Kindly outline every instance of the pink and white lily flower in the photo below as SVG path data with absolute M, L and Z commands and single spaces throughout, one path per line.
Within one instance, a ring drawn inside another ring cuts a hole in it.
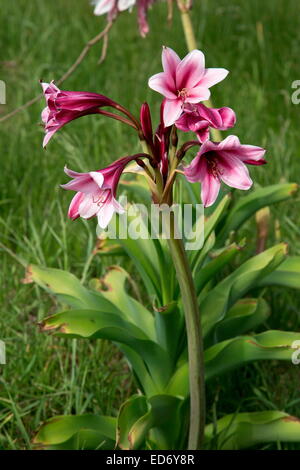
M 112 106 L 116 105 L 113 101 L 103 95 L 95 93 L 75 91 L 62 91 L 53 82 L 47 83 L 41 82 L 41 84 L 47 105 L 42 112 L 41 116 L 44 124 L 46 134 L 42 145 L 45 147 L 55 132 L 69 122 L 85 115 L 94 114 L 99 114 L 99 108 L 103 106 Z
M 198 153 L 189 166 L 184 169 L 184 174 L 189 182 L 201 182 L 201 198 L 205 207 L 211 206 L 217 198 L 220 189 L 221 181 L 231 187 L 243 190 L 247 190 L 253 185 L 247 168 L 245 164 L 260 165 L 267 163 L 264 159 L 265 149 L 250 145 L 242 145 L 237 136 L 230 136 L 221 142 L 217 143 L 209 141 L 205 142 Z
M 184 105 L 188 103 L 197 103 L 209 99 L 210 95 L 209 88 L 223 80 L 229 72 L 225 69 L 221 68 L 205 68 L 205 58 L 203 53 L 199 50 L 192 50 L 182 61 L 179 57 L 171 48 L 163 47 L 162 56 L 162 63 L 164 71 L 155 75 L 150 78 L 148 83 L 150 88 L 160 93 L 165 97 L 164 116 L 164 123 L 166 127 L 172 125 L 180 116 L 183 110 Z
M 115 8 L 116 8 L 120 11 L 124 11 L 132 7 L 136 2 L 136 0 L 97 0 L 91 3 L 95 4 L 94 15 L 99 16 L 110 12 Z
M 236 116 L 233 110 L 227 107 L 223 107 L 218 109 L 210 108 L 201 103 L 197 104 L 189 104 L 185 105 L 183 114 L 181 116 L 175 123 L 177 128 L 185 132 L 191 131 L 196 133 L 199 140 L 202 143 L 209 139 L 209 131 L 210 127 L 220 130 L 227 130 L 235 125 L 236 121 Z
M 74 220 L 80 217 L 88 219 L 97 215 L 99 227 L 106 228 L 115 212 L 120 214 L 124 212 L 124 209 L 115 198 L 120 177 L 126 165 L 137 157 L 125 157 L 116 161 L 108 167 L 97 171 L 93 171 L 85 173 L 79 173 L 65 167 L 64 172 L 73 179 L 66 184 L 60 185 L 64 189 L 78 191 L 73 198 L 69 207 L 68 216 Z

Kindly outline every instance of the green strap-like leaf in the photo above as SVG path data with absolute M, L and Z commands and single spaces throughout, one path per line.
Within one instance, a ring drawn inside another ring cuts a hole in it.
M 226 415 L 215 423 L 207 426 L 205 430 L 205 443 L 207 448 L 223 450 L 234 450 L 243 449 L 264 443 L 275 442 L 300 442 L 300 420 L 283 412 L 277 411 L 262 411 L 264 412 L 241 413 Z
M 300 256 L 294 256 L 292 257 L 288 257 L 278 268 L 263 279 L 258 283 L 259 287 L 263 287 L 273 285 L 288 287 L 296 289 L 300 289 Z
M 212 330 L 211 334 L 215 342 L 219 342 L 248 332 L 254 330 L 259 325 L 263 323 L 270 315 L 270 309 L 266 301 L 262 298 L 257 299 L 251 298 L 243 298 L 238 301 L 228 312 L 223 320 L 217 324 L 215 329 Z
M 204 354 L 205 368 L 205 376 L 206 380 L 210 380 L 227 372 L 251 362 L 258 360 L 283 360 L 292 361 L 292 357 L 296 350 L 293 346 L 293 343 L 300 340 L 300 333 L 277 331 L 270 330 L 254 336 L 241 336 L 225 341 L 219 343 L 205 350 Z M 188 364 L 186 359 L 186 362 L 182 362 L 170 380 L 166 389 L 166 393 L 184 398 L 188 397 L 189 393 L 189 387 Z
M 73 308 L 85 308 L 98 309 L 107 312 L 117 313 L 117 309 L 99 293 L 91 291 L 84 287 L 74 275 L 66 271 L 58 269 L 41 267 L 43 266 L 30 265 L 27 270 L 26 282 L 35 282 L 42 287 L 56 295 L 60 300 L 60 301 L 69 305 Z
M 218 273 L 219 273 L 221 269 L 229 263 L 239 251 L 240 247 L 236 244 L 232 244 L 226 248 L 213 259 L 204 266 L 196 270 L 194 278 L 195 286 L 196 286 L 197 294 L 199 295 L 204 286 Z
M 230 370 L 241 366 L 249 362 L 260 360 L 281 360 L 292 361 L 292 357 L 294 352 L 293 343 L 300 340 L 300 333 L 271 330 L 254 336 L 242 336 L 221 342 L 205 350 L 205 365 L 206 379 L 209 380 Z
M 283 201 L 295 195 L 298 189 L 298 185 L 294 183 L 285 183 L 268 186 L 263 188 L 256 189 L 244 197 L 240 198 L 228 215 L 225 223 L 218 235 L 219 242 L 222 242 L 231 231 L 235 231 L 247 220 L 260 209 L 269 205 Z
M 102 338 L 111 340 L 128 346 L 138 353 L 143 358 L 152 377 L 157 386 L 163 388 L 168 381 L 171 371 L 170 359 L 166 351 L 161 348 L 158 344 L 150 340 L 143 331 L 131 323 L 122 319 L 118 315 L 94 310 L 69 310 L 49 317 L 43 323 L 44 330 L 56 330 L 56 333 L 62 335 L 68 335 L 72 337 L 91 338 Z
M 42 426 L 35 437 L 33 442 L 40 448 L 56 449 L 79 450 L 85 449 L 90 450 L 98 449 L 107 450 L 113 449 L 115 445 L 116 427 L 116 419 L 111 417 L 85 414 L 86 415 L 74 416 L 69 415 L 63 416 L 58 416 L 50 419 Z
M 122 312 L 122 317 L 137 326 L 143 331 L 144 331 L 149 338 L 155 341 L 156 337 L 154 322 L 154 317 L 141 303 L 137 301 L 126 292 L 125 287 L 126 280 L 131 278 L 129 275 L 124 269 L 119 266 L 111 266 L 108 270 L 106 275 L 98 282 L 97 289 L 101 294 L 107 301 L 115 306 L 118 310 Z
M 276 269 L 277 266 L 283 261 L 286 254 L 286 244 L 279 244 L 248 260 L 238 268 L 230 275 L 214 287 L 206 296 L 202 301 L 200 305 L 200 309 L 202 317 L 203 333 L 206 336 L 225 316 L 231 306 L 240 298 L 253 288 L 266 276 Z
M 181 413 L 183 399 L 168 395 L 155 395 L 148 399 L 144 396 L 140 395 L 134 395 L 122 405 L 118 417 L 117 424 L 118 434 L 117 443 L 120 448 L 126 450 L 132 449 L 145 448 L 145 444 L 146 440 L 150 440 L 155 449 L 176 449 L 182 437 L 183 417 Z M 152 431 L 148 437 L 150 429 Z

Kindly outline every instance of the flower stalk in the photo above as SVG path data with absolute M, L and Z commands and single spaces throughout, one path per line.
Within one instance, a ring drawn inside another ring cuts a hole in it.
M 190 402 L 190 422 L 188 444 L 188 450 L 196 450 L 200 448 L 203 440 L 205 423 L 205 393 L 204 370 L 203 345 L 203 340 L 198 302 L 191 270 L 186 254 L 182 239 L 176 237 L 177 229 L 174 214 L 171 210 L 170 217 L 170 237 L 168 241 L 170 250 L 181 292 L 183 307 L 185 314 L 185 318 L 188 346 L 189 368 Z

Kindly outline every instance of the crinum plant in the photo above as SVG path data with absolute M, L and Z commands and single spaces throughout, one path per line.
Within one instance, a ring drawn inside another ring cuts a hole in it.
M 274 440 L 299 441 L 300 421 L 282 412 L 233 413 L 205 427 L 205 382 L 250 361 L 264 359 L 291 360 L 294 342 L 300 337 L 298 333 L 278 331 L 252 332 L 270 315 L 270 308 L 261 295 L 262 288 L 274 284 L 300 287 L 300 258 L 287 258 L 287 246 L 282 243 L 242 262 L 220 280 L 219 274 L 241 253 L 242 241 L 235 240 L 239 227 L 260 208 L 291 197 L 298 187 L 292 184 L 283 184 L 256 189 L 233 204 L 228 193 L 215 204 L 222 182 L 233 188 L 248 190 L 252 185 L 247 165 L 264 165 L 264 149 L 242 144 L 236 136 L 230 136 L 220 142 L 210 141 L 210 128 L 226 130 L 234 126 L 236 118 L 231 108 L 208 109 L 201 101 L 209 99 L 211 87 L 224 79 L 228 73 L 224 68 L 206 69 L 202 52 L 194 49 L 182 61 L 172 49 L 164 47 L 162 54 L 163 71 L 149 79 L 149 86 L 163 95 L 159 124 L 154 132 L 149 106 L 145 103 L 141 106 L 139 119 L 130 111 L 106 96 L 95 93 L 62 91 L 52 82 L 42 84 L 47 104 L 42 114 L 46 133 L 44 145 L 48 143 L 53 134 L 67 123 L 84 115 L 97 114 L 118 120 L 136 130 L 143 152 L 122 157 L 105 168 L 82 173 L 65 168 L 65 172 L 72 179 L 61 187 L 75 192 L 68 211 L 71 219 L 97 217 L 99 226 L 103 229 L 114 219 L 120 227 L 125 209 L 116 198 L 126 170 L 138 176 L 124 185 L 137 203 L 142 193 L 148 204 L 171 207 L 177 194 L 177 203 L 200 203 L 198 184 L 192 184 L 201 182 L 201 201 L 208 211 L 203 228 L 203 218 L 197 219 L 191 229 L 203 232 L 203 244 L 199 250 L 185 251 L 186 239 L 178 237 L 178 219 L 169 211 L 167 237 L 150 239 L 122 237 L 117 241 L 118 251 L 131 258 L 141 277 L 141 289 L 146 300 L 143 304 L 127 292 L 126 281 L 131 275 L 119 266 L 112 266 L 103 279 L 93 279 L 87 289 L 69 272 L 35 266 L 29 266 L 27 280 L 36 282 L 56 295 L 61 303 L 70 307 L 44 320 L 42 329 L 73 338 L 105 338 L 114 342 L 127 359 L 136 381 L 137 392 L 121 406 L 117 417 L 87 415 L 55 417 L 42 426 L 35 438 L 35 443 L 48 448 L 125 449 L 156 449 L 241 448 Z M 113 254 L 117 242 L 103 237 L 99 252 Z M 187 160 L 188 152 L 197 149 L 190 164 Z M 195 133 L 193 140 L 184 140 L 187 131 Z M 174 190 L 176 181 L 180 183 L 181 191 Z M 152 231 L 147 222 L 145 230 Z M 255 296 L 248 296 L 255 288 Z

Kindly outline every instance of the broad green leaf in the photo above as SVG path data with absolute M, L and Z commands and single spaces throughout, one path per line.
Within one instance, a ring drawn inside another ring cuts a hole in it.
M 57 334 L 64 335 L 68 335 L 72 337 L 91 338 L 102 338 L 106 339 L 129 346 L 141 356 L 145 362 L 154 382 L 159 386 L 163 387 L 167 382 L 171 372 L 171 359 L 165 350 L 164 350 L 156 343 L 150 340 L 144 332 L 133 324 L 112 313 L 101 312 L 96 310 L 67 310 L 69 311 L 59 313 L 48 318 L 43 323 L 44 331 L 55 330 Z
M 149 439 L 156 449 L 176 449 L 181 439 L 182 435 L 183 415 L 182 417 L 181 409 L 183 402 L 181 399 L 168 395 L 155 395 L 148 399 L 141 395 L 135 395 L 122 405 L 118 418 L 118 437 L 117 441 L 120 448 L 125 450 L 141 448 L 142 444 L 145 448 L 145 442 L 148 438 L 149 431 L 151 430 Z
M 240 247 L 236 244 L 232 244 L 227 247 L 219 254 L 205 265 L 197 269 L 194 273 L 194 280 L 197 292 L 198 296 L 199 295 L 204 286 L 218 273 L 219 273 L 221 269 L 229 263 L 239 251 Z
M 260 444 L 274 442 L 300 442 L 300 421 L 298 418 L 279 411 L 262 411 L 264 412 L 242 413 L 227 415 L 217 421 L 216 423 L 206 426 L 205 433 L 205 443 L 207 448 L 216 448 L 219 450 L 235 450 L 248 448 Z
M 147 289 L 149 295 L 160 297 L 161 293 L 161 287 L 159 267 L 159 259 L 154 240 L 151 239 L 149 234 L 147 239 L 140 238 L 133 239 L 128 231 L 131 224 L 135 218 L 127 213 L 126 224 L 124 222 L 122 217 L 117 218 L 117 228 L 123 235 L 118 240 L 120 244 L 124 249 L 129 257 L 132 259 L 142 278 Z M 143 221 L 141 220 L 140 226 L 147 234 L 148 230 Z M 128 211 L 132 206 L 129 206 Z
M 276 268 L 283 260 L 286 254 L 286 244 L 279 244 L 248 260 L 244 263 L 231 274 L 213 288 L 202 301 L 200 305 L 200 310 L 202 318 L 204 337 L 216 326 L 217 322 L 223 320 L 231 306 L 251 289 L 255 287 L 262 279 L 276 269 Z
M 49 268 L 33 265 L 31 265 L 27 268 L 26 283 L 35 282 L 49 292 L 49 291 L 56 295 L 60 301 L 69 305 L 73 308 L 87 308 L 103 310 L 103 311 L 116 313 L 118 310 L 99 293 L 91 291 L 84 287 L 74 275 L 68 272 L 59 269 Z
M 115 445 L 116 429 L 116 419 L 111 417 L 91 415 L 86 414 L 78 416 L 74 415 L 58 416 L 50 419 L 41 427 L 34 439 L 33 443 L 40 448 L 56 449 L 79 450 L 92 450 L 97 449 L 108 450 L 113 449 Z
M 218 235 L 219 242 L 222 242 L 231 231 L 235 231 L 256 212 L 263 207 L 286 200 L 294 195 L 298 190 L 298 185 L 294 183 L 284 183 L 269 186 L 262 188 L 256 189 L 244 197 L 241 197 L 229 213 L 225 223 Z
M 215 341 L 218 342 L 240 335 L 253 330 L 259 325 L 263 323 L 270 315 L 270 309 L 266 301 L 262 298 L 257 299 L 251 298 L 243 298 L 238 301 L 228 312 L 223 320 L 217 324 L 215 329 L 211 330 Z
M 166 389 L 166 393 L 175 396 L 179 397 L 184 398 L 188 397 L 189 393 L 189 371 L 188 362 L 186 361 L 181 364 L 177 369 L 171 378 L 169 383 Z
M 94 285 L 101 294 L 107 301 L 115 306 L 118 310 L 122 312 L 122 317 L 142 329 L 147 335 L 151 339 L 155 341 L 156 337 L 154 322 L 154 317 L 141 303 L 137 301 L 126 292 L 125 287 L 126 280 L 130 280 L 130 276 L 124 269 L 119 266 L 111 266 L 104 277 L 102 278 Z
M 287 258 L 279 267 L 259 282 L 259 287 L 263 287 L 273 285 L 288 287 L 296 289 L 300 289 L 300 256 L 293 256 Z
M 217 224 L 220 220 L 222 216 L 230 201 L 230 195 L 225 195 L 216 208 L 212 214 L 205 220 L 204 231 L 204 245 L 214 230 Z M 202 255 L 203 248 L 194 252 L 189 252 L 189 256 L 192 267 L 200 264 L 198 258 Z
M 147 433 L 153 424 L 151 415 L 146 397 L 142 395 L 134 395 L 121 406 L 117 420 L 117 446 L 124 450 L 136 449 L 145 441 Z M 134 433 L 132 429 L 135 425 Z
M 256 360 L 282 360 L 291 361 L 294 352 L 293 343 L 300 340 L 300 333 L 271 330 L 252 336 L 241 336 L 218 343 L 205 350 L 205 371 L 207 380 L 220 375 L 230 370 Z

